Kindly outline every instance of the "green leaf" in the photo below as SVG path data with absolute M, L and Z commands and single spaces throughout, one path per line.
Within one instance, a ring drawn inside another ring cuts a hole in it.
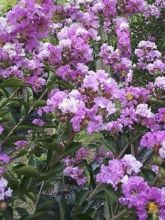
M 48 201 L 41 201 L 43 202 L 39 204 L 37 208 L 37 211 L 50 210 L 52 207 L 53 209 L 54 203 L 54 201 L 50 200 L 46 200 Z
M 36 130 L 39 128 L 37 126 L 29 124 L 24 124 L 20 125 L 17 129 L 17 131 L 21 131 L 32 130 Z
M 30 214 L 28 212 L 25 208 L 19 207 L 18 206 L 15 210 L 18 212 L 21 217 L 28 216 Z
M 37 170 L 37 169 L 30 165 L 26 165 L 24 166 L 23 166 L 15 170 L 15 172 L 19 175 L 23 175 L 32 177 L 36 177 L 37 176 L 38 178 L 39 174 Z
M 115 153 L 116 153 L 116 143 L 113 137 L 111 136 L 107 136 L 103 138 L 103 142 L 106 148 L 111 151 Z
M 54 214 L 50 211 L 40 211 L 38 212 L 37 212 L 33 215 L 31 215 L 25 218 L 22 219 L 25 220 L 42 220 L 40 219 L 44 220 L 44 217 L 46 217 L 46 215 L 51 214 L 49 215 Z
M 86 198 L 89 193 L 89 191 L 88 190 L 84 190 L 79 192 L 75 202 L 76 205 L 81 206 L 86 199 Z
M 63 157 L 65 157 L 69 155 L 71 155 L 77 151 L 81 146 L 81 143 L 79 142 L 75 142 L 73 143 L 67 148 L 63 154 Z
M 35 109 L 36 108 L 41 107 L 46 105 L 46 101 L 44 100 L 36 100 L 34 104 Z
M 142 174 L 145 179 L 150 183 L 152 184 L 156 175 L 155 174 L 152 170 L 148 169 L 143 169 Z
M 78 213 L 80 211 L 83 204 L 86 200 L 87 196 L 89 193 L 89 191 L 88 190 L 85 190 L 78 192 L 78 194 L 76 198 L 75 205 L 75 212 Z
M 76 220 L 92 220 L 94 219 L 90 216 L 86 214 L 80 214 L 76 216 L 75 219 Z
M 34 202 L 36 201 L 36 198 L 35 193 L 31 192 L 28 191 L 26 194 L 26 196 Z
M 9 100 L 9 98 L 1 98 L 0 103 L 0 108 L 1 108 L 7 104 Z
M 118 193 L 114 191 L 112 187 L 108 186 L 107 186 L 103 187 L 103 188 L 105 192 L 106 196 L 108 196 L 109 200 L 112 202 L 117 202 L 119 198 L 119 197 Z
M 9 186 L 13 189 L 19 189 L 20 185 L 18 178 L 15 177 L 12 173 L 8 172 L 6 175 L 6 177 L 9 182 Z
M 59 220 L 69 220 L 69 216 L 68 213 L 69 215 L 68 211 L 70 210 L 68 210 L 65 202 L 63 201 L 58 201 L 59 210 L 60 218 Z
M 84 167 L 84 171 L 87 177 L 89 183 L 90 183 L 92 187 L 95 187 L 95 180 L 92 167 L 91 164 L 89 164 L 85 163 Z
M 10 79 L 6 79 L 0 83 L 0 88 L 11 87 L 22 87 L 24 85 L 23 81 L 17 78 L 8 78 Z
M 60 163 L 56 163 L 52 170 L 49 171 L 44 173 L 40 173 L 39 181 L 40 180 L 41 181 L 50 179 L 54 179 L 58 173 L 59 174 L 63 169 L 63 165 Z
M 150 150 L 145 150 L 145 151 L 141 153 L 139 160 L 145 165 L 146 164 L 150 161 L 152 156 L 153 156 L 154 151 L 152 149 Z
M 16 158 L 21 157 L 28 153 L 28 149 L 23 149 L 21 150 L 16 154 Z
M 9 206 L 8 206 L 4 213 L 4 218 L 2 219 L 9 220 L 13 220 L 13 211 L 11 207 Z

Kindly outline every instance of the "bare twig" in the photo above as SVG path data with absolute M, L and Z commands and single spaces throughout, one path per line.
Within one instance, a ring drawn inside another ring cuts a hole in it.
M 109 220 L 116 220 L 123 215 L 126 211 L 127 210 L 124 210 L 122 211 L 116 215 L 112 218 Z
M 37 199 L 32 212 L 32 216 L 35 212 L 37 207 L 41 194 L 44 184 L 44 181 L 42 181 L 39 192 L 37 196 Z
M 102 183 L 98 184 L 95 188 L 89 195 L 87 198 L 88 201 L 91 200 L 101 185 L 101 184 Z

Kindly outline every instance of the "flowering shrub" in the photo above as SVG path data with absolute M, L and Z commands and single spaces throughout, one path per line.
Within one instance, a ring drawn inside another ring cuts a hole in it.
M 2 219 L 8 220 L 12 219 L 69 220 L 94 220 L 137 219 L 141 220 L 154 219 L 165 220 L 165 101 L 165 50 L 163 25 L 165 12 L 165 0 L 109 0 L 71 0 L 63 4 L 49 0 L 21 0 L 0 17 L 0 145 L 1 149 L 0 158 L 0 215 Z M 80 138 L 85 133 L 85 139 Z

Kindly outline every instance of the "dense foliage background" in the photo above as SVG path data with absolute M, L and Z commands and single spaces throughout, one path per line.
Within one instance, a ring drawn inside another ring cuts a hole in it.
M 19 219 L 49 220 L 53 219 L 62 220 L 90 220 L 141 219 L 165 220 L 165 56 L 165 0 L 152 1 L 138 0 L 82 0 L 74 1 L 30 0 L 12 1 L 1 0 L 0 5 L 0 132 L 1 151 L 0 156 L 0 218 L 4 220 Z

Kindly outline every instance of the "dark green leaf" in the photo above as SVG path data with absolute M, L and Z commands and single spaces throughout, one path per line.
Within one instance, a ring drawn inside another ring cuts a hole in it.
M 23 81 L 17 78 L 8 78 L 10 79 L 6 79 L 0 83 L 0 88 L 11 87 L 22 87 L 24 85 Z
M 76 220 L 92 220 L 94 219 L 90 216 L 86 214 L 80 214 L 76 216 L 75 219 Z
M 30 165 L 26 165 L 24 166 L 23 166 L 15 170 L 15 172 L 19 175 L 23 175 L 27 176 L 34 177 L 38 176 L 39 174 L 37 170 L 37 169 Z

